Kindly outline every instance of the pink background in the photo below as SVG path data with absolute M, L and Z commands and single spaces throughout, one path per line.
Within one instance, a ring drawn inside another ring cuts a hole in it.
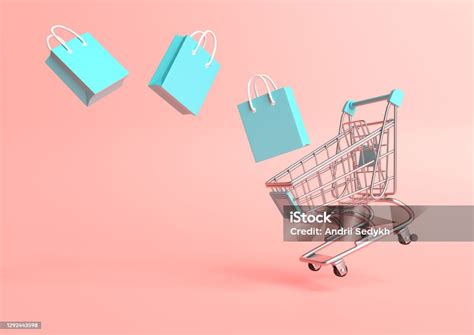
M 407 333 L 473 334 L 473 243 L 416 243 L 409 246 L 381 242 L 348 258 L 349 275 L 341 280 L 328 268 L 313 274 L 298 259 L 312 244 L 282 242 L 281 220 L 263 182 L 335 134 L 341 109 L 347 98 L 359 99 L 387 93 L 395 86 L 407 94 L 399 115 L 399 199 L 411 204 L 473 204 L 473 100 L 472 3 L 467 1 L 374 2 L 289 1 L 141 2 L 132 0 L 119 2 L 1 1 L 1 117 L 2 183 L 0 320 L 42 320 L 44 329 L 24 334 L 206 334 Z M 246 99 L 246 83 L 251 73 L 268 72 L 280 86 L 292 86 L 313 145 L 255 165 L 235 106 Z M 216 57 L 223 66 L 198 118 L 180 115 L 146 86 L 173 36 L 207 28 L 216 31 L 219 41 Z M 44 63 L 48 53 L 44 40 L 53 24 L 65 24 L 81 33 L 90 32 L 131 72 L 123 87 L 87 109 Z M 381 116 L 383 108 L 358 115 L 373 120 Z M 14 335 L 23 331 L 4 331 Z

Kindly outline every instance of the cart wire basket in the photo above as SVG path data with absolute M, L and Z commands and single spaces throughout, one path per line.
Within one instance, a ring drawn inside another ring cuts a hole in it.
M 285 206 L 289 206 L 303 212 L 317 212 L 343 205 L 345 215 L 357 216 L 365 227 L 373 225 L 374 212 L 369 203 L 382 202 L 400 207 L 407 214 L 407 218 L 391 226 L 391 233 L 396 234 L 400 243 L 407 244 L 416 239 L 416 235 L 410 233 L 407 226 L 414 220 L 414 211 L 402 202 L 391 197 L 397 191 L 397 110 L 402 104 L 404 93 L 400 90 L 394 89 L 389 94 L 358 101 L 348 100 L 343 107 L 337 135 L 266 182 L 266 187 L 271 189 L 270 195 L 283 215 Z M 347 267 L 343 258 L 385 236 L 369 237 L 362 237 L 353 243 L 351 247 L 334 256 L 324 255 L 319 251 L 342 239 L 345 235 L 332 235 L 321 244 L 300 257 L 301 261 L 307 263 L 310 270 L 316 271 L 325 265 L 332 265 L 335 274 L 340 277 L 347 275 Z M 381 121 L 367 123 L 363 120 L 353 120 L 357 107 L 386 101 L 385 112 Z

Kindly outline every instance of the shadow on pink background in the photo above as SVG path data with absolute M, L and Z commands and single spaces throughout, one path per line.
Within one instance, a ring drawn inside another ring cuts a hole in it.
M 271 176 L 336 134 L 341 107 L 347 99 L 368 98 L 400 87 L 407 95 L 399 114 L 399 198 L 412 205 L 473 205 L 472 2 L 264 1 L 113 2 L 1 1 L 1 139 L 2 143 L 1 320 L 42 320 L 43 330 L 9 331 L 5 334 L 325 334 L 334 333 L 473 334 L 473 243 L 416 243 L 409 246 L 381 242 L 348 258 L 349 275 L 342 279 L 334 276 L 329 268 L 313 274 L 297 258 L 311 246 L 306 243 L 282 243 L 281 219 L 263 184 Z M 263 72 L 271 75 L 278 85 L 293 87 L 312 146 L 255 165 L 235 105 L 246 100 L 246 83 L 251 74 Z M 146 86 L 174 35 L 208 28 L 215 31 L 219 42 L 216 58 L 223 66 L 198 118 L 180 115 Z M 52 24 L 64 24 L 81 33 L 90 32 L 131 72 L 122 88 L 87 109 L 44 63 L 49 53 L 44 41 Z M 380 118 L 384 106 L 358 115 L 373 120 Z

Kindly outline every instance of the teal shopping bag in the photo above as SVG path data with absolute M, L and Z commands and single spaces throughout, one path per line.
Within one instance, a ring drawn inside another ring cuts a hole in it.
M 378 147 L 376 144 L 369 146 L 365 143 L 362 148 L 362 150 L 359 157 L 358 167 L 368 164 L 367 166 L 374 166 L 376 161 L 377 153 L 376 151 Z
M 128 72 L 91 34 L 87 33 L 79 35 L 69 28 L 58 25 L 51 27 L 51 34 L 47 38 L 47 44 L 51 52 L 49 56 L 45 62 L 81 100 L 84 104 L 89 105 L 120 87 Z M 76 37 L 66 42 L 54 32 L 59 28 L 66 30 L 75 35 Z M 50 47 L 50 39 L 54 37 L 62 44 L 54 48 Z
M 212 31 L 208 30 L 203 32 L 198 31 L 190 35 L 182 36 L 175 36 L 151 80 L 149 86 L 166 101 L 181 113 L 197 115 L 199 112 L 207 96 L 219 70 L 220 64 L 215 60 L 216 44 L 217 43 L 215 35 Z M 214 47 L 211 55 L 203 48 L 206 36 L 209 34 L 214 37 Z M 201 34 L 198 43 L 192 38 L 197 34 Z
M 309 139 L 293 93 L 292 89 L 288 87 L 278 89 L 273 81 L 268 75 L 256 75 L 251 78 L 248 83 L 248 94 L 249 100 L 238 105 L 238 108 L 255 161 L 257 162 L 280 155 L 299 148 L 309 145 Z M 259 97 L 254 80 L 254 87 L 256 98 L 251 99 L 250 92 L 250 86 L 253 80 L 259 78 L 263 80 L 268 90 L 268 94 Z M 272 84 L 274 90 L 271 92 L 268 82 Z

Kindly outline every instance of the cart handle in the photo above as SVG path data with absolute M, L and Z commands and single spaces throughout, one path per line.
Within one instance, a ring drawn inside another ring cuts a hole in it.
M 393 89 L 389 94 L 376 97 L 358 101 L 348 100 L 345 104 L 343 108 L 343 113 L 349 114 L 350 116 L 354 116 L 356 111 L 356 107 L 373 103 L 382 101 L 386 101 L 398 107 L 400 107 L 403 101 L 404 93 L 398 89 Z

